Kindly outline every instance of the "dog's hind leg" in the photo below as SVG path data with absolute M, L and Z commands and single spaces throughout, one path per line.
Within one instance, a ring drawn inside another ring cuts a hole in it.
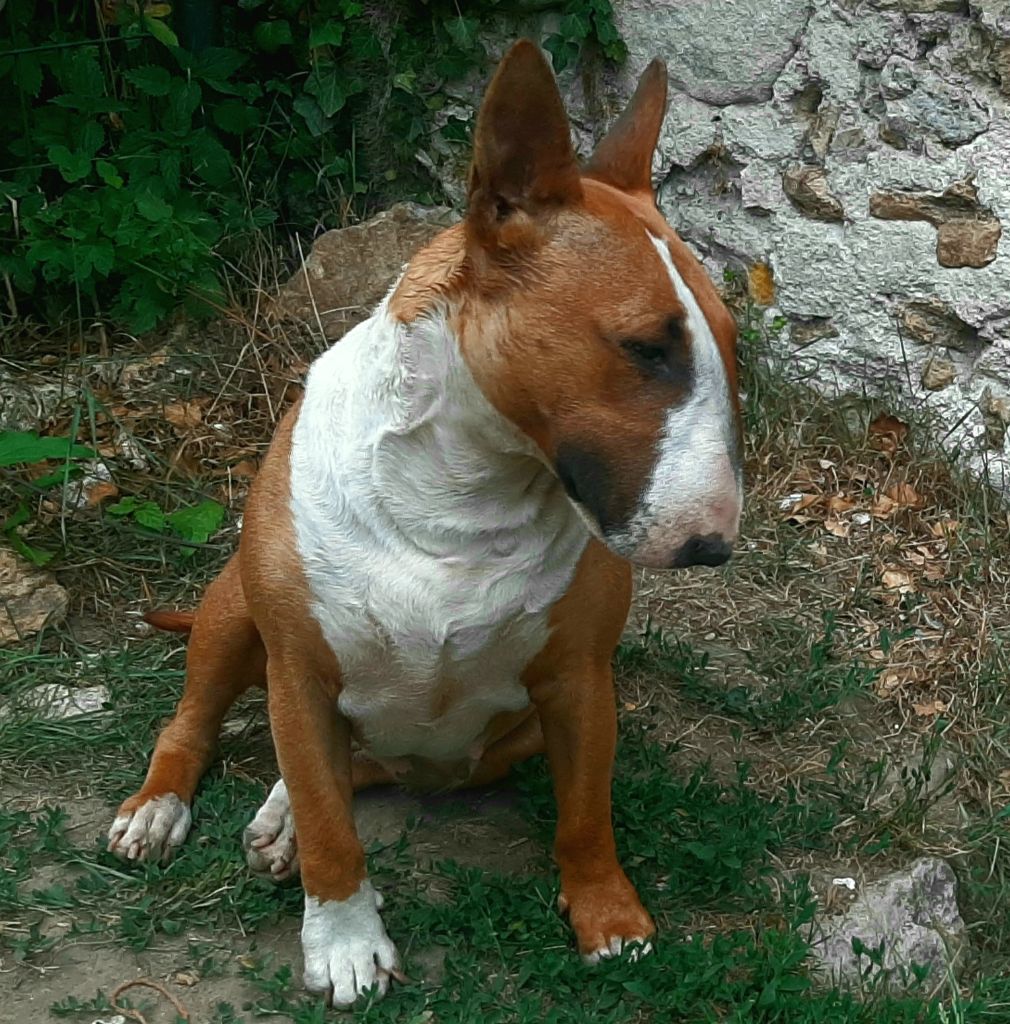
M 185 689 L 174 716 L 158 738 L 143 788 L 122 804 L 109 831 L 109 850 L 129 859 L 166 859 L 188 834 L 191 818 L 189 806 L 196 788 L 213 755 L 222 720 L 235 699 L 252 685 L 265 685 L 265 650 L 243 596 L 237 557 L 233 556 L 217 579 L 207 589 L 195 617 L 188 650 Z

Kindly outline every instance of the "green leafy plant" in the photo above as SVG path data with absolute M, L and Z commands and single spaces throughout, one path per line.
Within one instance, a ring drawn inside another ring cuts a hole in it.
M 249 237 L 273 224 L 282 235 L 342 224 L 352 214 L 395 198 L 440 199 L 441 184 L 418 160 L 418 153 L 460 147 L 469 133 L 467 118 L 447 110 L 445 85 L 490 68 L 482 24 L 491 14 L 520 23 L 529 15 L 500 0 L 481 0 L 462 9 L 449 0 L 369 6 L 355 0 L 241 0 L 235 5 L 169 5 L 128 0 L 106 3 L 9 0 L 0 14 L 0 87 L 12 97 L 0 134 L 0 263 L 13 313 L 107 318 L 140 332 L 153 328 L 181 304 L 195 312 L 219 311 L 226 302 L 222 267 L 249 249 Z M 553 8 L 562 18 L 545 41 L 559 69 L 572 63 L 589 43 L 614 60 L 623 56 L 609 0 L 566 0 Z
M 52 459 L 64 460 L 80 458 L 92 458 L 96 455 L 92 449 L 76 443 L 70 438 L 61 437 L 41 436 L 34 432 L 0 431 L 0 468 L 10 467 L 15 465 L 36 463 Z
M 141 499 L 131 496 L 109 507 L 106 511 L 111 516 L 131 519 L 139 526 L 156 534 L 171 533 L 190 545 L 206 543 L 220 527 L 224 519 L 225 509 L 220 503 L 207 499 L 192 507 L 186 507 L 170 512 L 165 512 L 154 502 L 148 499 Z M 196 549 L 191 546 L 183 546 L 182 553 L 184 557 L 192 556 Z
M 94 458 L 96 454 L 93 450 L 66 437 L 41 436 L 34 432 L 0 431 L 0 470 L 37 464 L 49 461 L 59 461 L 63 463 L 57 471 L 35 478 L 30 487 L 36 492 L 58 484 L 65 486 L 70 477 L 80 471 L 74 460 Z M 31 512 L 25 498 L 28 488 L 23 485 L 15 488 L 17 503 L 13 511 L 0 525 L 0 529 L 13 548 L 23 557 L 39 566 L 47 564 L 56 552 L 46 551 L 34 546 L 22 537 L 19 529 L 31 521 Z

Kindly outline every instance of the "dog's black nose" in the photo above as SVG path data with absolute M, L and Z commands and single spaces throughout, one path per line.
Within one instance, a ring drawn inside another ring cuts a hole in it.
M 690 538 L 675 555 L 670 567 L 679 568 L 697 565 L 718 566 L 727 562 L 732 553 L 732 545 L 717 534 L 711 534 L 704 536 L 695 536 Z

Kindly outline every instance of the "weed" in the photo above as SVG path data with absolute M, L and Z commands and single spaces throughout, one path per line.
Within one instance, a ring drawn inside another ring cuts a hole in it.
M 345 223 L 355 210 L 396 198 L 439 198 L 440 184 L 417 160 L 419 150 L 463 151 L 470 120 L 446 109 L 445 83 L 487 71 L 490 61 L 481 32 L 482 19 L 511 14 L 502 0 L 483 0 L 462 10 L 448 0 L 369 6 L 354 0 L 248 0 L 237 5 L 193 7 L 137 3 L 48 5 L 29 0 L 11 0 L 4 7 L 0 78 L 11 94 L 11 110 L 0 138 L 0 271 L 5 277 L 12 314 L 34 311 L 49 317 L 107 318 L 136 332 L 149 330 L 182 304 L 197 314 L 229 305 L 220 272 L 222 260 L 248 249 L 251 237 L 271 226 L 282 236 Z M 575 60 L 588 42 L 613 59 L 623 55 L 609 0 L 558 0 L 557 30 L 544 39 L 559 68 Z
M 156 534 L 170 531 L 186 543 L 179 551 L 183 557 L 190 557 L 196 550 L 193 545 L 206 543 L 220 527 L 225 515 L 225 508 L 218 502 L 208 499 L 195 506 L 166 513 L 153 501 L 129 497 L 107 508 L 107 514 L 117 517 L 132 518 L 139 526 Z
M 685 697 L 718 713 L 740 719 L 756 729 L 768 731 L 786 730 L 805 718 L 816 717 L 850 695 L 867 692 L 877 672 L 850 659 L 839 658 L 834 651 L 836 626 L 833 614 L 825 612 L 822 635 L 811 638 L 803 627 L 788 617 L 770 617 L 764 621 L 769 640 L 767 652 L 749 658 L 752 667 L 763 681 L 763 689 L 757 693 L 744 686 L 725 687 L 712 677 L 708 656 L 695 650 L 687 641 L 670 636 L 648 625 L 638 641 L 625 642 L 618 653 L 619 665 L 677 680 Z

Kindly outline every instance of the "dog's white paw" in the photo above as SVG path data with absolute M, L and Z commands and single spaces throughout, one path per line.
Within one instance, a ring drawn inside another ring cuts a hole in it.
M 129 860 L 167 860 L 184 841 L 189 831 L 192 819 L 189 806 L 173 793 L 167 793 L 146 801 L 131 812 L 118 814 L 108 833 L 108 850 Z
M 287 791 L 283 780 L 279 780 L 272 789 L 267 799 L 243 833 L 243 841 L 248 865 L 254 872 L 267 876 L 276 881 L 281 881 L 297 873 L 298 869 L 297 845 L 293 818 Z
M 328 1002 L 337 1007 L 351 1006 L 358 996 L 374 988 L 379 997 L 387 992 L 391 975 L 398 969 L 398 954 L 386 931 L 378 911 L 382 905 L 381 898 L 366 878 L 355 894 L 346 900 L 321 902 L 307 895 L 301 935 L 305 965 L 304 984 L 309 991 L 325 995 Z
M 611 938 L 608 945 L 602 946 L 588 954 L 584 954 L 582 958 L 587 965 L 594 965 L 605 959 L 609 959 L 619 956 L 627 950 L 628 959 L 634 962 L 654 951 L 652 945 L 644 936 L 639 938 L 627 939 L 620 937 Z

